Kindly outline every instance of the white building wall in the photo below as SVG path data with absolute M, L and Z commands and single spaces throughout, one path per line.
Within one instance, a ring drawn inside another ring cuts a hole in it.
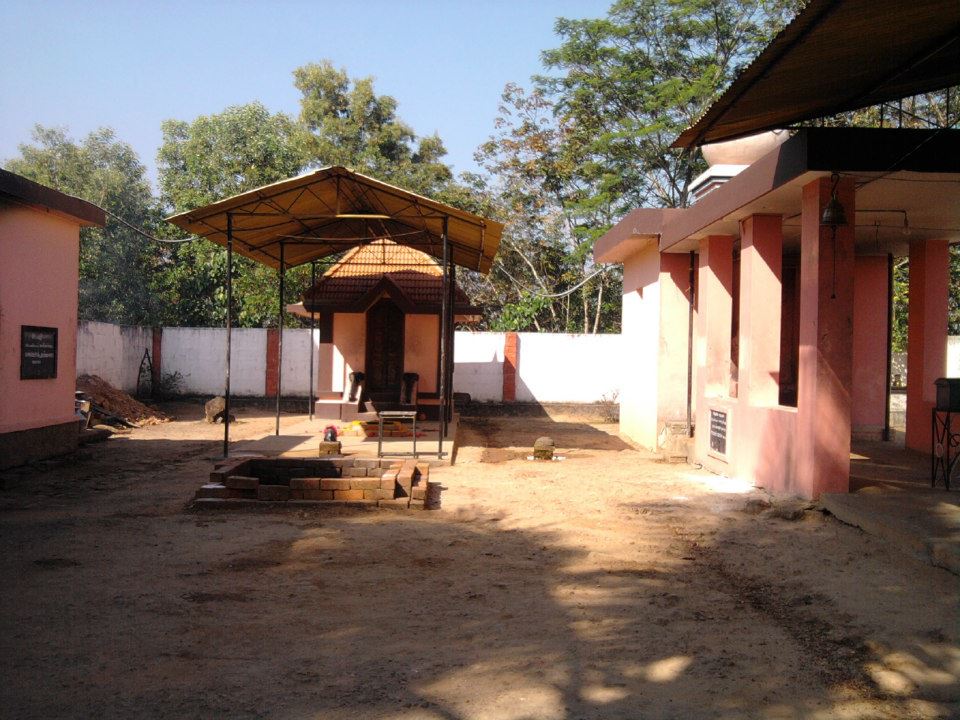
M 152 356 L 152 340 L 153 334 L 151 329 L 132 326 L 120 326 L 101 322 L 85 321 L 78 324 L 77 345 L 77 374 L 97 375 L 115 387 L 133 395 L 136 391 L 140 366 L 146 350 L 150 350 Z
M 626 339 L 619 335 L 580 335 L 519 333 L 519 364 L 517 378 L 517 400 L 523 402 L 617 402 L 625 394 L 621 384 L 633 378 L 637 380 L 648 377 L 648 371 L 636 372 L 642 357 L 625 357 Z M 164 375 L 180 374 L 179 393 L 209 396 L 224 393 L 226 330 L 222 328 L 163 328 L 161 366 Z M 152 331 L 148 328 L 124 327 L 103 323 L 81 323 L 78 334 L 78 373 L 94 373 L 127 392 L 134 392 L 143 351 L 152 348 Z M 476 401 L 502 401 L 502 393 L 505 333 L 458 331 L 455 338 L 454 391 L 467 393 Z M 234 329 L 231 370 L 231 391 L 236 396 L 264 397 L 265 387 L 267 331 L 263 329 Z M 306 397 L 309 391 L 309 329 L 285 329 L 283 336 L 283 395 Z M 318 388 L 319 331 L 314 331 L 314 391 Z
M 945 377 L 955 378 L 960 377 L 960 335 L 955 335 L 947 337 L 946 373 Z M 892 374 L 895 378 L 899 374 L 901 382 L 899 386 L 895 385 L 895 387 L 905 387 L 907 380 L 907 352 L 893 353 L 892 362 Z
M 606 401 L 613 402 L 620 396 L 621 335 L 617 334 L 560 334 L 518 333 L 519 366 L 517 370 L 516 399 L 522 402 L 575 402 L 586 403 Z
M 947 377 L 956 378 L 960 377 L 960 336 L 948 336 L 947 359 Z
M 502 397 L 504 350 L 505 333 L 459 331 L 455 332 L 453 392 L 468 393 L 475 401 L 500 401 Z

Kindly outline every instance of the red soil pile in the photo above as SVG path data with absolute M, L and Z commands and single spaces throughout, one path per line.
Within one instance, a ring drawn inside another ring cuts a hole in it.
M 77 389 L 87 394 L 94 404 L 132 424 L 142 426 L 168 422 L 171 418 L 158 410 L 149 407 L 138 401 L 128 394 L 116 388 L 98 376 L 94 375 L 80 375 L 77 379 Z

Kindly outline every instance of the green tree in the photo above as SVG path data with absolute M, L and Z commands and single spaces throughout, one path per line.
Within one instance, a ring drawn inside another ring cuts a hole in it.
M 452 180 L 452 171 L 441 159 L 447 152 L 438 135 L 418 137 L 412 128 L 397 116 L 398 102 L 390 95 L 376 95 L 372 77 L 350 79 L 345 69 L 337 69 L 327 60 L 305 65 L 294 70 L 294 84 L 301 93 L 299 122 L 309 133 L 308 149 L 311 164 L 317 166 L 341 165 L 422 194 L 433 195 L 447 189 Z
M 197 118 L 191 123 L 171 119 L 162 124 L 163 140 L 158 155 L 159 182 L 162 202 L 168 212 L 177 213 L 200 207 L 236 194 L 298 174 L 307 163 L 308 135 L 300 125 L 283 113 L 270 113 L 260 102 L 230 107 L 221 113 Z M 208 242 L 196 241 L 167 247 L 161 283 L 167 300 L 165 322 L 174 325 L 221 325 L 225 320 L 225 249 Z M 278 277 L 275 271 L 240 256 L 235 256 L 234 277 L 235 321 L 243 327 L 276 325 Z M 287 272 L 285 302 L 296 302 L 308 283 L 310 269 L 301 267 Z
M 680 207 L 688 203 L 690 182 L 703 167 L 698 152 L 669 147 L 678 134 L 702 115 L 719 93 L 787 20 L 800 4 L 797 0 L 617 0 L 603 19 L 589 20 L 557 19 L 555 29 L 561 40 L 560 46 L 542 53 L 545 66 L 555 74 L 537 77 L 537 84 L 551 97 L 567 131 L 563 151 L 570 156 L 584 182 L 591 184 L 590 202 L 605 202 L 620 214 L 637 206 Z
M 135 152 L 128 144 L 117 139 L 112 129 L 99 128 L 77 143 L 63 129 L 38 126 L 33 130 L 32 143 L 19 145 L 20 157 L 6 162 L 7 169 L 50 187 L 92 202 L 135 226 L 149 231 L 156 228 L 159 215 L 143 166 Z M 160 319 L 161 304 L 155 292 L 155 273 L 162 259 L 156 246 L 108 214 L 105 228 L 82 228 L 80 235 L 79 285 L 79 318 L 85 320 L 96 320 L 124 324 L 151 325 Z
M 637 206 L 677 207 L 687 205 L 691 180 L 705 167 L 698 152 L 669 148 L 678 133 L 698 118 L 741 67 L 789 17 L 798 4 L 797 0 L 618 0 L 604 18 L 580 20 L 558 19 L 555 26 L 561 45 L 542 54 L 548 74 L 536 78 L 529 92 L 511 83 L 504 92 L 494 133 L 476 155 L 492 177 L 492 191 L 507 223 L 502 255 L 490 282 L 512 303 L 519 303 L 523 312 L 511 312 L 509 317 L 537 328 L 590 332 L 619 329 L 620 269 L 612 267 L 598 274 L 591 261 L 594 242 L 619 218 Z M 531 297 L 550 298 L 531 311 Z
M 440 160 L 447 152 L 438 136 L 419 137 L 397 115 L 397 101 L 389 96 L 375 94 L 372 78 L 353 79 L 326 61 L 294 70 L 294 82 L 301 94 L 301 112 L 296 120 L 281 113 L 272 114 L 259 102 L 230 108 L 219 114 L 199 117 L 191 123 L 171 119 L 163 124 L 163 142 L 158 155 L 161 199 L 168 212 L 183 212 L 299 173 L 306 169 L 340 164 L 461 208 L 478 204 L 472 186 L 455 182 L 450 167 Z M 203 325 L 224 323 L 224 249 L 197 241 L 168 249 L 164 284 L 170 323 Z M 246 326 L 275 325 L 277 314 L 277 272 L 238 257 L 234 281 L 237 323 Z M 309 266 L 288 270 L 285 302 L 296 302 L 309 283 Z
M 907 257 L 897 259 L 894 266 L 892 343 L 894 352 L 906 352 L 908 345 L 909 278 L 909 263 Z M 949 285 L 948 308 L 948 335 L 960 335 L 960 245 L 954 244 L 949 247 Z
M 619 311 L 604 302 L 604 295 L 616 297 L 619 293 L 619 269 L 611 267 L 597 274 L 590 251 L 597 235 L 596 228 L 608 228 L 614 219 L 602 198 L 590 202 L 585 194 L 590 188 L 583 183 L 564 146 L 569 131 L 542 90 L 527 91 L 510 83 L 503 93 L 493 136 L 476 152 L 476 158 L 490 174 L 500 218 L 506 222 L 500 253 L 488 280 L 489 294 L 500 298 L 499 310 L 495 310 L 489 320 L 496 329 L 571 332 L 595 332 L 612 327 Z

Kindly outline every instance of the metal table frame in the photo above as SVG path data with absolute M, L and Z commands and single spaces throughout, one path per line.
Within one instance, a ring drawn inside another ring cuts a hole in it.
M 943 479 L 945 489 L 950 490 L 950 481 L 954 468 L 960 459 L 960 430 L 952 427 L 953 416 L 958 414 L 950 411 L 933 409 L 932 416 L 931 486 L 936 487 L 938 480 Z
M 378 412 L 378 446 L 377 457 L 380 458 L 384 455 L 382 450 L 383 442 L 384 420 L 412 420 L 412 437 L 413 447 L 412 452 L 406 452 L 388 453 L 392 456 L 410 456 L 417 458 L 419 455 L 417 451 L 417 436 L 416 432 L 417 420 L 417 411 L 413 410 L 395 410 L 391 411 L 384 411 Z

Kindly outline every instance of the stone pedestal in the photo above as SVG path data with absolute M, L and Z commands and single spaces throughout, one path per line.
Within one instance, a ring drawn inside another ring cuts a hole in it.
M 319 456 L 336 455 L 340 455 L 342 448 L 340 441 L 321 441 L 319 445 Z

